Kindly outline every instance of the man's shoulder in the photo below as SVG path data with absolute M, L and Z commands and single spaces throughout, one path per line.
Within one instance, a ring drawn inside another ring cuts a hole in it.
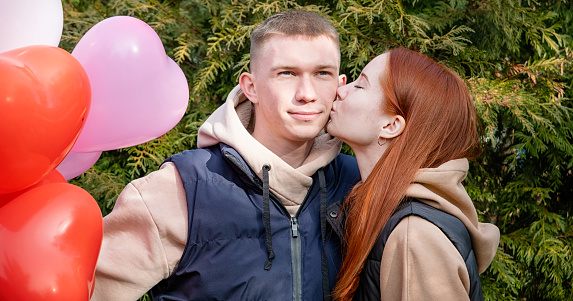
M 215 160 L 219 157 L 221 157 L 219 147 L 212 146 L 207 148 L 201 148 L 186 150 L 182 152 L 174 154 L 164 160 L 163 164 L 170 162 L 175 164 L 178 169 L 185 168 L 193 166 L 205 166 L 206 162 L 210 161 Z
M 356 159 L 354 156 L 347 155 L 341 153 L 335 157 L 331 164 L 335 173 L 339 174 L 339 177 L 352 180 L 359 180 L 360 175 Z
M 228 153 L 233 149 L 226 145 L 221 143 L 208 147 L 189 150 L 173 155 L 165 160 L 163 164 L 164 165 L 169 162 L 173 163 L 181 176 L 184 178 L 209 178 L 216 175 L 221 175 L 225 176 L 231 173 L 234 169 L 233 164 L 229 164 Z
M 342 153 L 339 153 L 335 158 L 335 160 L 342 160 L 355 162 L 353 163 L 356 164 L 356 158 L 353 156 Z

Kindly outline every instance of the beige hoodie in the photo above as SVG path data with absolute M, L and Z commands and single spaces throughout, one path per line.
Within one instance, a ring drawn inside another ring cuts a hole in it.
M 109 301 L 136 300 L 163 279 L 169 277 L 176 268 L 186 244 L 188 229 L 187 205 L 185 192 L 177 170 L 173 163 L 165 163 L 156 171 L 127 185 L 120 195 L 112 212 L 104 218 L 104 237 L 96 268 L 96 278 L 94 292 L 91 300 Z M 287 164 L 251 136 L 254 120 L 254 110 L 238 86 L 232 90 L 225 103 L 212 114 L 199 130 L 198 147 L 206 147 L 222 142 L 235 148 L 243 157 L 252 170 L 259 171 L 260 178 L 263 164 L 270 164 L 269 179 L 270 189 L 283 203 L 291 214 L 295 214 L 312 184 L 312 175 L 320 168 L 331 162 L 339 154 L 341 142 L 324 132 L 316 138 L 310 153 L 303 165 L 296 169 Z
M 381 263 L 380 286 L 383 301 L 404 300 L 469 300 L 468 294 L 470 286 L 469 277 L 463 258 L 451 242 L 439 228 L 423 218 L 411 216 L 402 220 L 396 227 L 387 240 Z M 467 159 L 458 159 L 447 162 L 436 168 L 421 169 L 408 189 L 405 195 L 417 198 L 425 203 L 455 216 L 463 222 L 470 234 L 479 272 L 484 272 L 491 262 L 497 250 L 500 236 L 498 228 L 492 224 L 478 222 L 477 214 L 472 201 L 461 183 L 466 177 L 469 165 Z

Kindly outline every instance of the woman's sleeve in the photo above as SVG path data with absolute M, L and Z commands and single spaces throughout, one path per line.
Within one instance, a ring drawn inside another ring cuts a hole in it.
M 102 245 L 96 268 L 96 274 L 94 292 L 90 300 L 128 300 L 133 301 L 143 296 L 146 292 L 163 279 L 168 277 L 175 268 L 182 254 L 187 238 L 187 209 L 184 190 L 176 168 L 171 164 L 143 178 L 134 181 L 126 186 L 118 198 L 112 212 L 104 218 L 104 233 Z
M 382 301 L 407 300 L 469 300 L 468 294 L 470 286 L 469 276 L 463 258 L 452 243 L 439 228 L 425 219 L 415 216 L 409 216 L 401 221 L 392 232 L 388 238 L 381 261 L 380 282 Z

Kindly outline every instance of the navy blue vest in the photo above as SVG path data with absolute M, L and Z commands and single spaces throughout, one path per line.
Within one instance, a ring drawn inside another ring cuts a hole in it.
M 386 242 L 389 236 L 393 230 L 403 218 L 412 215 L 421 217 L 429 221 L 438 227 L 450 240 L 462 256 L 466 264 L 470 279 L 470 286 L 469 297 L 472 301 L 483 300 L 483 293 L 479 277 L 476 259 L 472 247 L 471 239 L 469 233 L 463 223 L 456 217 L 419 201 L 415 199 L 409 199 L 405 204 L 398 208 L 397 212 L 392 215 L 380 233 L 376 242 L 368 257 L 360 277 L 359 286 L 356 291 L 353 300 L 381 300 L 380 283 L 380 270 L 381 260 Z
M 176 165 L 182 180 L 187 198 L 189 222 L 188 240 L 178 267 L 171 276 L 158 284 L 150 291 L 155 300 L 323 300 L 321 259 L 324 243 L 330 289 L 334 286 L 341 261 L 340 242 L 338 236 L 329 229 L 323 243 L 321 232 L 320 209 L 320 189 L 317 175 L 313 175 L 313 184 L 294 219 L 290 215 L 280 201 L 270 193 L 270 219 L 272 243 L 275 255 L 270 270 L 263 269 L 268 258 L 263 215 L 262 182 L 232 147 L 221 144 L 209 148 L 186 151 L 167 159 Z M 355 158 L 344 155 L 340 155 L 323 169 L 325 179 L 328 204 L 341 201 L 360 178 Z

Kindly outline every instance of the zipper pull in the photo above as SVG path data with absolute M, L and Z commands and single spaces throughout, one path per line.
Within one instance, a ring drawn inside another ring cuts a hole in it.
M 291 217 L 291 227 L 292 237 L 298 237 L 299 235 L 298 222 L 296 218 L 297 217 Z

